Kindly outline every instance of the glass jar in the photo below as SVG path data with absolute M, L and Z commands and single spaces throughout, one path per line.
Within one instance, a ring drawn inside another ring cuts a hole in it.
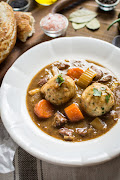
M 106 4 L 99 1 L 100 0 L 95 0 L 96 2 L 99 6 L 99 8 L 105 11 L 109 11 L 113 10 L 120 1 L 120 0 L 116 0 L 116 2 L 111 4 Z
M 14 11 L 28 11 L 30 4 L 30 0 L 7 0 L 7 3 L 12 7 Z

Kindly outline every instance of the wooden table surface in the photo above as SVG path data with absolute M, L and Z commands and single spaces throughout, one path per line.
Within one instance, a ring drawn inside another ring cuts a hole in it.
M 76 2 L 60 11 L 60 13 L 64 14 L 67 18 L 69 17 L 70 13 L 82 7 L 88 8 L 90 10 L 94 11 L 98 13 L 98 18 L 100 22 L 101 26 L 99 30 L 93 31 L 89 30 L 85 27 L 81 29 L 76 31 L 72 28 L 72 24 L 70 22 L 67 31 L 65 36 L 69 37 L 72 36 L 86 36 L 101 39 L 111 43 L 114 37 L 119 34 L 116 23 L 108 32 L 107 29 L 108 25 L 114 20 L 117 18 L 118 14 L 120 11 L 120 2 L 117 6 L 114 11 L 105 12 L 99 9 L 97 4 L 96 4 L 95 0 L 77 0 Z M 36 33 L 32 36 L 34 37 L 29 38 L 26 43 L 22 43 L 18 39 L 14 48 L 10 54 L 6 59 L 0 66 L 0 81 L 1 81 L 4 75 L 9 68 L 18 57 L 24 52 L 35 45 L 48 40 L 52 39 L 44 34 L 40 28 L 39 24 L 40 20 L 44 15 L 48 14 L 51 10 L 51 6 L 42 6 L 38 5 L 35 1 L 31 0 L 31 6 L 29 10 L 30 11 L 31 11 L 36 20 L 35 27 Z M 60 1 L 62 0 L 58 0 Z

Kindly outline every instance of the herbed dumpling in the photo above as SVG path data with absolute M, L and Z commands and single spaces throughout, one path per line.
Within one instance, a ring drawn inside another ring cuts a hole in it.
M 60 105 L 67 102 L 69 100 L 75 95 L 75 83 L 72 78 L 68 77 L 70 76 L 62 75 L 57 75 L 59 76 L 55 76 L 50 79 L 46 84 L 42 86 L 41 91 L 41 92 L 44 96 L 46 100 L 50 101 L 51 103 L 56 105 Z
M 87 87 L 82 94 L 81 98 L 82 100 L 82 105 L 86 113 L 90 115 L 91 116 L 100 116 L 106 113 L 107 111 L 108 113 L 114 104 L 114 99 L 113 92 L 108 88 L 109 87 L 100 83 L 93 83 L 93 84 Z

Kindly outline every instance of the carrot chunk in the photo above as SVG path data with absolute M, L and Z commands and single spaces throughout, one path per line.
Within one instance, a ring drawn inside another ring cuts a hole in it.
M 47 118 L 51 117 L 54 113 L 54 110 L 52 106 L 49 101 L 48 101 L 44 99 L 40 100 L 36 105 L 35 103 L 34 111 L 36 115 L 40 118 Z
M 64 109 L 65 112 L 67 116 L 71 122 L 76 122 L 81 120 L 85 118 L 84 117 L 82 113 L 76 104 L 72 103 L 74 104 L 72 104 Z
M 82 69 L 78 68 L 71 68 L 73 69 L 69 69 L 67 72 L 67 75 L 71 77 L 73 79 L 79 79 L 79 78 L 82 74 L 84 71 Z

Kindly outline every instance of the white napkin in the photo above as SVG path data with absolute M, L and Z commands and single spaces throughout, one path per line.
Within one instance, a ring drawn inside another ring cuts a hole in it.
M 18 146 L 11 138 L 4 127 L 2 123 L 0 123 L 0 173 L 8 173 L 14 171 L 13 160 L 15 153 L 16 150 Z
M 13 160 L 15 153 L 16 150 L 18 146 L 11 138 L 7 132 L 1 121 L 1 118 L 0 120 L 0 173 L 8 173 L 14 171 Z

